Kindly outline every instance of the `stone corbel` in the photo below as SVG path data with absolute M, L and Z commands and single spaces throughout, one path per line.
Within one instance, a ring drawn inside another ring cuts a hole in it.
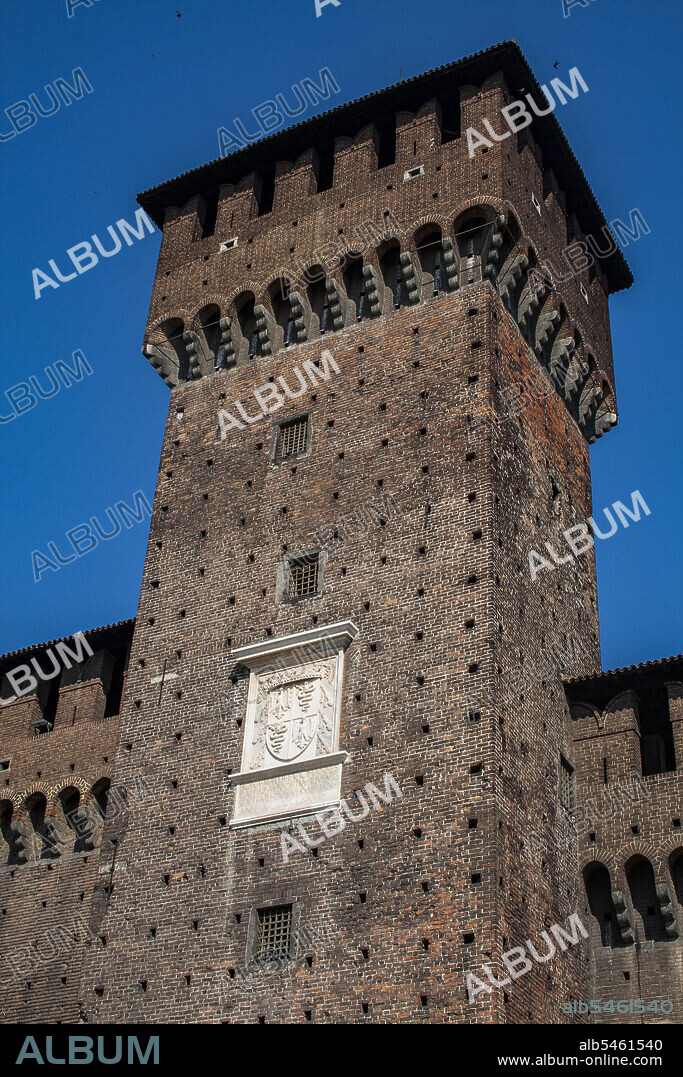
M 455 291 L 458 287 L 458 268 L 456 254 L 454 247 L 453 241 L 449 236 L 442 239 L 442 246 L 445 275 L 449 291 Z
M 612 898 L 616 912 L 618 925 L 623 943 L 629 945 L 634 943 L 634 935 L 633 928 L 630 922 L 628 910 L 623 892 L 619 891 L 612 891 Z
M 518 323 L 522 331 L 526 333 L 531 320 L 548 293 L 548 288 L 546 284 L 538 281 L 534 282 L 530 278 L 526 288 L 520 300 L 517 317 Z
M 679 934 L 672 897 L 668 886 L 664 884 L 656 885 L 656 894 L 661 910 L 667 936 L 672 939 L 677 939 Z
M 371 317 L 376 317 L 382 314 L 382 299 L 384 291 L 384 284 L 376 270 L 371 265 L 365 265 L 362 270 L 362 274 L 366 285 L 366 296 Z
M 271 342 L 273 338 L 272 327 L 267 309 L 263 305 L 259 304 L 254 307 L 255 326 L 258 336 L 263 356 L 272 354 L 272 346 Z
M 198 351 L 198 341 L 196 333 L 192 331 L 185 331 L 183 334 L 183 340 L 189 361 L 191 379 L 201 377 L 200 357 Z
M 228 317 L 220 318 L 219 327 L 221 331 L 221 343 L 216 357 L 215 368 L 217 370 L 230 368 L 236 365 L 237 360 L 234 343 L 232 338 L 231 321 Z
M 520 284 L 524 276 L 528 272 L 529 266 L 529 262 L 527 256 L 522 253 L 517 256 L 509 268 L 499 286 L 500 295 L 503 302 L 511 303 L 511 297 L 513 292 Z
M 306 341 L 308 337 L 304 308 L 304 301 L 300 293 L 291 291 L 289 296 L 291 308 L 298 343 Z
M 552 310 L 543 314 L 539 318 L 536 329 L 536 338 L 534 350 L 539 359 L 543 361 L 548 348 L 552 346 L 552 343 L 559 329 L 561 317 L 557 310 Z
M 402 274 L 406 287 L 409 304 L 413 305 L 418 303 L 420 299 L 421 281 L 414 261 L 409 253 L 405 252 L 400 255 L 400 262 L 402 269 Z
M 334 280 L 327 280 L 325 286 L 327 296 L 329 300 L 330 312 L 334 332 L 342 329 L 344 325 L 344 321 L 342 305 L 342 297 L 338 286 Z
M 490 243 L 482 273 L 482 277 L 489 278 L 495 283 L 500 269 L 500 255 L 503 244 L 505 230 L 507 223 L 506 215 L 502 214 L 496 217 Z
M 566 377 L 570 361 L 576 346 L 573 337 L 566 337 L 557 340 L 553 346 L 550 359 L 548 364 L 550 373 L 557 386 L 562 386 L 564 398 L 568 399 L 566 387 Z

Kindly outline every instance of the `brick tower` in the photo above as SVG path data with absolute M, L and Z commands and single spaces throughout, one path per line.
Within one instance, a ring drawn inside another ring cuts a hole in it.
M 552 112 L 469 156 L 467 128 L 503 130 L 501 108 L 528 95 L 546 112 L 548 103 L 516 44 L 506 43 L 329 112 L 156 187 L 138 200 L 164 232 L 143 351 L 172 390 L 140 600 L 122 707 L 114 772 L 124 788 L 142 777 L 150 794 L 106 822 L 79 1001 L 86 1021 L 563 1022 L 562 1002 L 587 996 L 587 943 L 569 947 L 517 979 L 506 974 L 501 955 L 568 919 L 583 907 L 575 836 L 565 837 L 572 753 L 562 675 L 590 676 L 600 668 L 595 569 L 592 552 L 531 580 L 527 554 L 591 515 L 589 444 L 616 423 L 607 295 L 632 281 L 616 249 L 556 274 L 565 247 L 606 227 L 604 219 Z M 484 965 L 504 984 L 467 997 L 466 974 L 485 978 Z

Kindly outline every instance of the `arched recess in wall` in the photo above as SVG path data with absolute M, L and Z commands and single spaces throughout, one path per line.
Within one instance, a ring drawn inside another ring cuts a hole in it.
M 538 271 L 538 261 L 534 248 L 530 245 L 523 248 L 518 244 L 516 258 L 506 260 L 510 266 L 509 270 L 504 267 L 499 280 L 499 288 L 504 304 L 516 323 L 524 330 L 529 299 L 533 296 L 537 281 Z
M 151 331 L 145 347 L 145 353 L 152 361 L 158 367 L 175 382 L 186 380 L 190 377 L 190 365 L 183 337 L 184 329 L 184 321 L 179 318 L 169 318 Z
M 313 319 L 312 324 L 313 328 L 323 332 L 329 329 L 329 324 L 324 329 L 326 302 L 327 298 L 326 289 L 326 274 L 321 264 L 315 264 L 305 271 L 304 278 L 307 282 L 306 289 L 306 295 Z M 329 313 L 329 303 L 327 307 Z
M 105 816 L 110 794 L 111 783 L 109 777 L 103 777 L 94 784 L 92 790 L 92 798 L 98 811 L 102 818 Z
M 201 367 L 207 372 L 212 371 L 215 367 L 218 354 L 222 341 L 222 336 L 220 324 L 221 316 L 221 309 L 216 303 L 208 304 L 199 311 L 196 317 L 197 327 L 194 331 L 198 346 L 197 352 Z
M 28 859 L 35 860 L 47 860 L 56 859 L 59 855 L 59 844 L 54 825 L 46 817 L 47 803 L 45 795 L 39 792 L 35 792 L 27 799 L 25 806 L 32 834 L 32 848 Z
M 81 796 L 80 792 L 75 786 L 69 786 L 59 791 L 57 799 L 58 814 L 57 819 L 57 827 L 61 841 L 63 853 L 78 852 L 82 851 L 82 835 L 84 830 L 80 806 Z
M 422 283 L 425 294 L 434 296 L 449 289 L 445 270 L 442 228 L 437 224 L 431 223 L 421 227 L 414 235 L 414 242 L 422 274 Z
M 683 848 L 679 847 L 670 854 L 669 858 L 669 867 L 674 893 L 679 906 L 683 911 Z
M 407 304 L 407 291 L 401 263 L 401 249 L 398 240 L 389 240 L 380 247 L 379 260 L 381 273 L 384 284 L 391 292 L 394 310 Z
M 657 896 L 654 872 L 650 860 L 636 853 L 625 865 L 625 872 L 634 911 L 634 924 L 636 935 L 636 941 L 650 940 L 665 941 L 669 938 L 666 933 L 664 921 Z
M 494 207 L 483 204 L 466 209 L 456 218 L 453 225 L 453 235 L 458 265 L 458 284 L 461 289 L 470 284 L 480 282 L 487 264 L 487 258 L 491 250 L 496 214 Z
M 256 327 L 255 306 L 255 297 L 253 292 L 248 291 L 240 294 L 234 301 L 234 306 L 236 317 L 236 322 L 241 338 L 238 358 L 257 357 L 263 354 L 258 332 Z
M 14 806 L 11 800 L 0 800 L 0 866 L 16 864 L 20 861 L 19 851 L 13 828 L 13 810 Z
M 601 945 L 605 947 L 618 947 L 623 944 L 617 919 L 617 915 L 612 896 L 612 888 L 609 870 L 600 861 L 594 861 L 585 868 L 583 874 L 585 890 L 589 908 L 599 930 Z
M 356 320 L 360 321 L 369 315 L 366 285 L 363 275 L 363 260 L 361 255 L 349 252 L 346 257 L 346 262 L 343 274 L 344 286 L 348 300 L 352 303 Z
M 289 279 L 279 278 L 271 283 L 267 290 L 275 322 L 281 333 L 281 340 L 275 341 L 275 348 L 281 343 L 285 348 L 298 342 L 298 337 L 292 300 L 290 293 L 292 283 Z
M 322 336 L 335 330 L 333 306 L 339 304 L 336 292 L 330 293 L 324 268 L 319 264 L 311 266 L 306 272 L 304 277 L 308 282 L 306 290 L 306 297 L 311 311 L 311 329 L 312 333 L 319 332 Z

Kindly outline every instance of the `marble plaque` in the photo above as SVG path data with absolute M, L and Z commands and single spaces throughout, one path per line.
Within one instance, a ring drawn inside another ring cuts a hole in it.
M 231 653 L 251 669 L 241 768 L 240 773 L 230 777 L 236 789 L 232 827 L 281 819 L 336 805 L 340 799 L 343 753 L 339 753 L 339 727 L 345 651 L 358 631 L 350 621 L 238 649 Z

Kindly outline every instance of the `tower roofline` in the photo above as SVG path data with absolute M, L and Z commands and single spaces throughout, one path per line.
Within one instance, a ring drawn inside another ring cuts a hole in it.
M 230 154 L 197 167 L 139 194 L 137 200 L 155 223 L 162 228 L 166 207 L 183 205 L 195 194 L 208 192 L 225 183 L 237 183 L 250 172 L 263 170 L 278 160 L 294 160 L 314 143 L 319 146 L 343 135 L 352 137 L 368 123 L 387 123 L 399 111 L 416 111 L 430 98 L 452 94 L 454 78 L 461 85 L 481 84 L 498 70 L 504 74 L 513 95 L 533 92 L 539 100 L 542 90 L 516 40 L 507 40 L 468 56 L 349 102 L 252 143 Z M 607 225 L 607 221 L 554 113 L 534 120 L 534 130 L 543 151 L 545 165 L 553 169 L 566 196 L 568 213 L 576 213 L 587 234 L 597 235 Z M 621 251 L 617 250 L 601 261 L 611 293 L 631 286 L 634 278 Z

